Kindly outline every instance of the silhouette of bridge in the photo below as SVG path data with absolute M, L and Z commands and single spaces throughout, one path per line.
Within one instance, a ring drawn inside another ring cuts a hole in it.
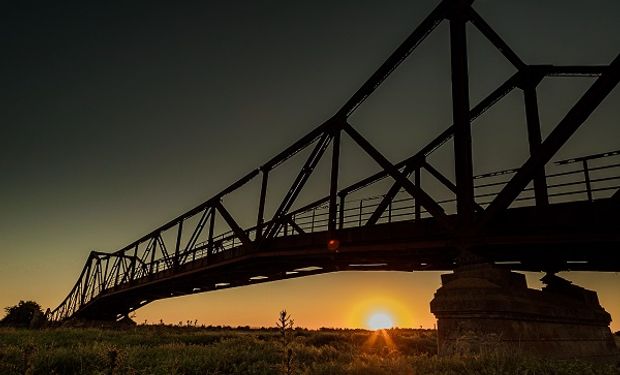
M 590 66 L 527 65 L 465 0 L 443 0 L 335 115 L 283 151 L 213 197 L 112 254 L 92 251 L 72 291 L 48 317 L 53 321 L 75 318 L 102 320 L 118 320 L 146 304 L 159 299 L 257 283 L 344 270 L 451 270 L 458 264 L 484 261 L 515 270 L 555 272 L 565 270 L 620 271 L 620 150 L 552 162 L 558 151 L 616 86 L 620 78 L 620 55 L 608 65 Z M 350 116 L 441 22 L 449 22 L 450 36 L 453 124 L 424 147 L 401 162 L 391 162 L 348 122 Z M 475 120 L 513 90 L 522 90 L 530 156 L 521 167 L 473 176 L 471 130 Z M 466 23 L 472 23 L 515 68 L 515 73 L 476 105 L 470 107 L 466 30 Z M 593 83 L 543 141 L 541 134 L 536 88 L 545 78 L 593 76 Z M 342 137 L 348 137 L 381 168 L 379 172 L 346 187 L 339 186 Z M 265 219 L 270 175 L 294 156 L 306 152 L 308 156 L 272 216 Z M 244 228 L 225 206 L 223 198 L 246 187 L 254 179 L 260 186 L 253 208 L 258 214 L 254 225 Z M 327 151 L 331 151 L 329 194 L 303 207 L 295 208 L 304 186 Z M 427 157 L 452 139 L 455 179 L 448 178 L 431 164 Z M 429 179 L 450 193 L 450 199 L 436 200 L 424 187 Z M 387 181 L 392 182 L 382 193 L 353 199 Z

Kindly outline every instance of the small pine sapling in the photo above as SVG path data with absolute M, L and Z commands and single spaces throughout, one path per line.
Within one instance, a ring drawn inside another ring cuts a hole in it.
M 292 348 L 290 346 L 292 342 L 292 331 L 294 327 L 294 321 L 291 315 L 288 314 L 286 310 L 281 310 L 278 321 L 276 323 L 277 328 L 279 329 L 282 346 L 284 353 L 283 373 L 287 375 L 294 375 L 294 357 Z

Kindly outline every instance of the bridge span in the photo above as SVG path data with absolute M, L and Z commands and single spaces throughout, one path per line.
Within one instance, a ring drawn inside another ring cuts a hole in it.
M 605 336 L 606 314 L 591 295 L 550 275 L 562 270 L 620 271 L 620 151 L 603 150 L 599 153 L 554 162 L 555 156 L 620 82 L 620 55 L 607 65 L 579 66 L 534 65 L 524 62 L 475 10 L 469 0 L 443 0 L 332 117 L 280 153 L 210 199 L 114 253 L 91 252 L 79 277 L 66 299 L 48 316 L 53 322 L 69 319 L 118 320 L 148 303 L 163 298 L 315 274 L 348 270 L 393 270 L 397 271 L 456 270 L 437 294 L 434 310 L 440 319 L 440 340 L 448 341 L 457 328 L 441 329 L 456 321 L 508 333 L 506 326 L 487 325 L 499 313 L 462 311 L 449 303 L 451 290 L 467 285 L 485 307 L 484 293 L 473 292 L 473 284 L 483 289 L 493 285 L 497 298 L 509 300 L 507 310 L 521 303 L 520 317 L 501 318 L 518 321 L 533 330 L 547 331 L 558 344 L 556 353 L 563 353 L 565 338 L 556 338 L 557 329 L 541 326 L 539 322 L 569 323 L 585 332 L 593 325 L 603 330 L 592 334 Z M 441 22 L 448 22 L 452 92 L 452 124 L 429 143 L 400 162 L 392 162 L 351 124 L 353 113 Z M 512 169 L 473 176 L 471 129 L 476 119 L 514 90 L 522 92 L 529 157 L 523 164 Z M 495 47 L 514 68 L 514 74 L 474 105 L 470 107 L 466 24 L 471 24 Z M 537 88 L 543 80 L 591 76 L 592 84 L 544 139 L 541 133 Z M 551 285 L 546 292 L 554 302 L 585 298 L 593 317 L 587 321 L 562 313 L 548 316 L 545 298 L 532 295 L 514 273 L 505 270 L 547 271 Z M 339 183 L 341 164 L 341 143 L 344 136 L 375 163 L 380 171 L 346 187 Z M 244 226 L 226 207 L 223 199 L 248 186 L 254 180 L 259 188 L 252 208 L 257 214 L 255 224 Z M 305 154 L 306 158 L 282 199 L 268 202 L 269 176 L 296 155 Z M 304 205 L 298 197 L 330 149 L 328 195 Z M 430 154 L 450 143 L 453 147 L 453 176 L 448 176 L 431 163 Z M 436 189 L 443 189 L 450 197 L 439 200 Z M 521 285 L 518 294 L 511 294 L 509 286 Z M 471 322 L 474 315 L 487 323 Z M 268 206 L 276 207 L 267 218 Z M 607 338 L 599 343 L 610 345 Z
M 83 298 L 70 304 L 79 308 L 70 316 L 98 320 L 113 320 L 121 318 L 152 301 L 165 298 L 271 281 L 346 270 L 440 271 L 455 269 L 463 241 L 437 222 L 402 190 L 394 198 L 374 224 L 368 224 L 385 196 L 372 197 L 350 203 L 350 207 L 339 210 L 338 231 L 329 232 L 327 220 L 330 207 L 321 201 L 292 213 L 273 239 L 256 243 L 257 227 L 252 227 L 240 236 L 231 230 L 216 236 L 207 235 L 208 240 L 188 246 L 182 252 L 168 253 L 161 235 L 145 239 L 136 246 L 114 253 L 92 252 L 79 281 L 69 298 Z M 534 199 L 529 188 L 520 199 L 521 205 L 506 211 L 483 233 L 470 235 L 468 246 L 475 246 L 479 255 L 503 268 L 525 271 L 620 271 L 620 241 L 617 191 L 620 187 L 620 151 L 561 161 L 555 166 L 578 166 L 549 174 L 548 178 L 564 178 L 563 183 L 551 184 L 551 199 L 568 201 L 552 204 L 543 211 L 530 204 Z M 477 190 L 504 185 L 495 181 L 516 171 L 509 170 L 476 176 Z M 208 219 L 216 214 L 217 208 L 206 208 L 191 237 L 198 237 Z M 455 226 L 459 217 L 454 213 L 447 215 L 447 222 Z M 598 161 L 597 166 L 583 168 L 585 161 L 591 163 Z M 146 246 L 140 257 L 137 249 L 141 245 Z M 455 201 L 449 200 L 440 203 L 446 207 Z M 475 195 L 481 199 L 488 196 L 488 192 Z M 597 171 L 604 177 L 590 178 Z M 249 239 L 249 245 L 242 242 Z
M 527 188 L 516 200 L 515 206 L 503 212 L 483 231 L 472 231 L 467 237 L 461 236 L 452 229 L 458 225 L 458 216 L 454 209 L 455 198 L 437 202 L 445 214 L 445 223 L 440 223 L 402 188 L 392 198 L 387 194 L 351 201 L 341 198 L 337 204 L 337 230 L 329 231 L 330 208 L 327 197 L 289 213 L 279 220 L 261 223 L 264 233 L 277 222 L 282 223 L 271 238 L 259 232 L 259 226 L 241 230 L 218 199 L 165 225 L 134 243 L 114 253 L 91 252 L 77 283 L 65 301 L 51 316 L 54 321 L 69 317 L 99 320 L 118 320 L 154 300 L 214 290 L 338 271 L 447 271 L 456 268 L 463 247 L 475 247 L 477 255 L 502 268 L 524 271 L 620 271 L 619 229 L 620 150 L 554 162 L 547 172 L 549 205 L 542 209 L 536 207 L 533 187 Z M 481 211 L 475 214 L 477 221 L 491 200 L 518 169 L 511 169 L 475 176 L 475 195 Z M 216 235 L 215 216 L 219 212 L 234 229 Z M 174 232 L 177 241 L 173 252 L 163 238 L 165 232 Z M 183 237 L 184 226 L 193 219 L 193 226 Z

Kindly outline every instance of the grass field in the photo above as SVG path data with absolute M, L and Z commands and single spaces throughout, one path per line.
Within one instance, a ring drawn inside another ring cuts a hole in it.
M 25 330 L 5 328 L 0 329 L 0 374 L 222 374 L 287 374 L 286 351 L 281 335 L 277 330 L 205 329 L 190 327 L 139 326 L 123 330 L 62 328 L 46 330 Z M 481 356 L 436 358 L 436 331 L 426 330 L 388 330 L 384 333 L 355 330 L 332 330 L 310 331 L 298 329 L 290 333 L 290 338 L 286 340 L 292 356 L 290 370 L 295 374 L 526 374 L 620 374 L 620 368 L 607 365 L 598 365 L 574 361 L 554 361 L 519 358 L 509 354 L 491 353 Z

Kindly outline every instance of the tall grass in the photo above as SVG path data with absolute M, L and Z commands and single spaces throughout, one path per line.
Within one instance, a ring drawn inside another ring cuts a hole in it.
M 67 328 L 43 330 L 0 329 L 0 374 L 219 374 L 282 374 L 282 353 L 281 334 L 275 330 L 225 330 L 217 331 L 186 327 L 139 326 L 128 330 L 80 329 Z M 620 368 L 576 361 L 552 361 L 519 357 L 509 354 L 491 353 L 484 356 L 440 358 L 436 356 L 436 338 L 434 330 L 387 330 L 388 340 L 381 334 L 360 330 L 335 330 L 312 331 L 295 329 L 289 346 L 295 354 L 295 374 L 484 374 L 620 374 Z

